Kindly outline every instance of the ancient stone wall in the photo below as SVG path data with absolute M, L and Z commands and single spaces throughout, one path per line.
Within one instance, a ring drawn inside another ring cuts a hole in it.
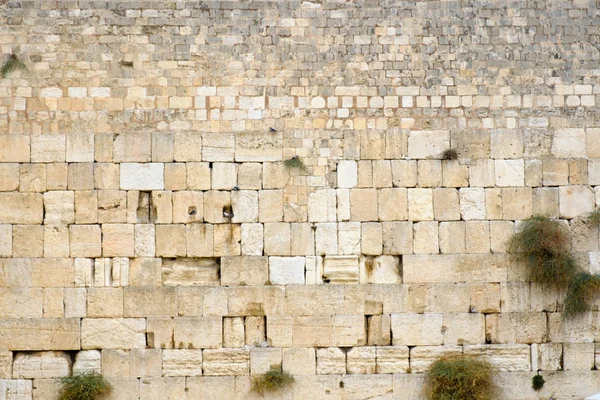
M 0 5 L 0 64 L 13 55 L 25 64 L 0 79 L 0 398 L 54 400 L 59 386 L 54 377 L 90 370 L 100 372 L 115 385 L 110 399 L 259 399 L 251 389 L 251 377 L 280 364 L 297 379 L 291 390 L 267 398 L 293 400 L 420 399 L 424 371 L 439 355 L 463 353 L 487 357 L 499 371 L 497 378 L 504 399 L 581 398 L 600 391 L 600 315 L 596 310 L 564 321 L 562 295 L 527 281 L 524 269 L 507 256 L 507 241 L 520 221 L 538 213 L 563 220 L 573 232 L 572 251 L 590 272 L 600 270 L 599 233 L 584 218 L 600 201 L 600 6 L 595 0 L 442 1 L 357 0 L 151 1 L 1 0 Z M 540 369 L 547 382 L 539 395 L 531 389 L 531 379 Z M 455 149 L 459 159 L 442 159 L 447 149 Z

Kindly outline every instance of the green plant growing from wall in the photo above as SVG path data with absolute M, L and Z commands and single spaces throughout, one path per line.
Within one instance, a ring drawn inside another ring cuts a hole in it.
M 111 384 L 101 375 L 93 372 L 91 373 L 85 373 L 62 378 L 60 379 L 62 386 L 60 391 L 58 400 L 95 400 L 101 395 L 109 393 L 112 388 Z
M 11 54 L 7 60 L 5 61 L 0 70 L 0 77 L 5 78 L 12 72 L 18 70 L 26 70 L 26 66 L 15 54 Z
M 487 361 L 476 358 L 461 355 L 461 356 L 442 357 L 433 363 L 426 373 L 425 388 L 426 397 L 430 400 L 489 400 L 493 399 L 496 393 L 496 388 L 493 382 L 493 368 Z
M 591 304 L 599 292 L 600 288 L 600 275 L 594 275 L 583 271 L 570 252 L 571 239 L 568 231 L 561 222 L 544 217 L 536 216 L 521 223 L 518 230 L 511 239 L 509 250 L 517 261 L 523 262 L 528 269 L 529 280 L 541 283 L 556 289 L 565 290 L 564 309 L 564 315 L 568 317 L 591 309 Z M 588 224 L 596 224 L 595 218 L 600 218 L 595 212 L 588 215 Z
M 292 385 L 295 380 L 292 375 L 284 371 L 281 366 L 272 365 L 267 373 L 255 377 L 252 382 L 252 389 L 262 395 L 282 390 Z
M 589 224 L 593 227 L 600 227 L 600 209 L 597 209 L 592 212 L 588 214 L 588 220 Z
M 542 375 L 538 374 L 536 374 L 532 379 L 532 388 L 536 391 L 538 391 L 542 389 L 545 383 L 545 381 Z
M 298 169 L 303 171 L 307 169 L 303 161 L 298 156 L 294 156 L 294 157 L 284 161 L 284 165 L 288 168 L 293 169 Z

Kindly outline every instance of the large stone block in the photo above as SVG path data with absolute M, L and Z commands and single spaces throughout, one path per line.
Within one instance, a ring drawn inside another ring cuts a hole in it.
M 67 353 L 55 351 L 48 351 L 50 352 L 19 353 L 15 356 L 13 364 L 13 379 L 28 379 L 51 378 L 62 377 L 70 375 L 71 369 L 71 358 Z
M 221 284 L 226 286 L 243 285 L 264 285 L 269 279 L 269 261 L 267 257 L 255 256 L 244 256 L 240 257 L 221 257 Z
M 411 131 L 408 140 L 408 157 L 412 159 L 418 159 L 439 158 L 444 151 L 450 147 L 450 135 L 448 131 L 442 130 L 434 130 L 430 131 L 425 130 L 421 131 Z
M 190 350 L 184 349 L 182 350 L 163 350 L 162 355 L 162 372 L 163 376 L 202 376 L 202 350 Z
M 160 190 L 164 189 L 164 163 L 149 163 L 145 164 L 131 163 L 122 163 L 120 166 L 120 188 L 123 190 Z
M 277 285 L 300 284 L 305 284 L 305 257 L 269 257 L 269 280 L 271 284 Z
M 214 258 L 171 258 L 163 261 L 162 272 L 162 281 L 165 286 L 188 286 L 211 285 L 219 285 L 219 266 Z
M 336 284 L 354 284 L 359 282 L 359 261 L 357 256 L 326 256 L 323 263 L 323 281 L 327 283 Z
M 146 348 L 146 320 L 142 318 L 108 319 L 99 319 L 87 318 L 82 320 L 81 329 L 81 345 L 83 349 L 121 349 Z
M 237 162 L 252 161 L 282 161 L 282 133 L 260 132 L 238 132 L 236 135 L 236 140 L 235 159 Z
M 441 345 L 443 342 L 443 331 L 442 333 L 443 318 L 442 314 L 392 314 L 391 318 L 392 334 L 393 339 L 392 344 L 395 346 L 403 345 L 407 346 L 424 345 Z
M 212 349 L 203 351 L 203 369 L 204 375 L 247 375 L 249 372 L 249 367 L 250 355 L 248 349 Z
M 0 162 L 30 162 L 30 136 L 26 135 L 0 135 Z M 63 158 L 64 156 L 64 136 L 60 135 L 56 136 L 62 136 L 63 144 Z
M 223 331 L 222 322 L 222 318 L 217 316 L 205 316 L 201 317 L 179 317 L 175 318 L 174 327 L 174 348 L 181 349 L 219 348 L 222 344 L 222 335 Z
M 493 367 L 501 371 L 530 371 L 531 367 L 530 346 L 523 344 L 503 344 L 499 345 L 464 345 L 464 354 L 470 356 L 482 357 L 491 363 Z
M 11 224 L 41 224 L 43 220 L 43 197 L 41 194 L 33 193 L 0 193 L 0 203 L 3 207 L 0 207 L 0 223 Z
M 165 316 L 177 316 L 177 297 L 176 288 L 125 288 L 123 296 L 124 317 L 142 317 Z
M 0 348 L 28 351 L 37 350 L 80 350 L 80 327 L 78 318 L 65 318 L 63 319 L 6 319 L 0 320 Z

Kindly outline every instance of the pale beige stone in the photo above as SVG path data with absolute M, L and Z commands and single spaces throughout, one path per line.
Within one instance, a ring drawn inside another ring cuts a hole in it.
M 460 254 L 466 252 L 466 239 L 465 232 L 466 226 L 464 221 L 455 221 L 451 222 L 441 222 L 439 225 L 439 244 L 441 253 L 451 253 Z
M 203 369 L 204 375 L 245 375 L 249 373 L 249 362 L 250 358 L 249 351 L 245 349 L 211 349 L 203 351 Z
M 409 371 L 409 348 L 404 346 L 393 346 L 391 347 L 376 347 L 376 373 L 383 374 L 392 374 L 405 373 Z
M 322 189 L 309 194 L 308 199 L 308 220 L 311 222 L 321 222 L 336 221 L 336 191 L 333 189 Z
M 469 173 L 468 166 L 462 164 L 457 160 L 442 160 L 442 182 L 443 186 L 448 187 L 465 187 L 469 186 Z
M 123 317 L 123 288 L 90 288 L 88 292 L 87 301 L 87 316 L 93 318 L 114 318 Z
M 364 347 L 355 347 L 349 350 L 346 355 L 346 369 L 348 374 L 372 374 L 376 372 L 376 347 Z
M 184 223 L 203 222 L 203 197 L 202 192 L 190 191 L 177 191 L 172 194 L 173 208 L 173 223 Z
M 0 348 L 12 350 L 21 350 L 25 351 L 38 350 L 80 350 L 80 321 L 76 318 L 62 318 L 60 319 L 6 319 L 0 320 L 0 330 L 4 333 L 0 337 Z
M 278 367 L 282 365 L 282 349 L 274 348 L 252 348 L 250 351 L 250 374 L 253 375 L 265 374 L 273 367 Z
M 157 256 L 170 257 L 186 256 L 187 252 L 186 245 L 186 226 L 182 224 L 176 225 L 156 225 L 156 252 Z
M 533 196 L 532 189 L 527 187 L 522 188 L 502 188 L 502 215 L 504 220 L 523 220 L 529 218 L 533 215 Z
M 395 346 L 402 345 L 441 345 L 443 342 L 442 325 L 443 319 L 442 314 L 392 314 L 391 318 L 392 334 L 393 340 L 392 344 Z
M 486 317 L 486 333 L 494 343 L 542 343 L 547 332 L 547 323 L 546 318 L 542 313 L 526 312 L 506 312 L 501 314 L 491 314 Z
M 211 171 L 209 165 L 209 163 L 205 162 L 186 162 L 187 182 L 187 188 L 191 190 L 210 190 L 211 186 Z
M 283 190 L 263 190 L 259 192 L 259 222 L 278 222 L 283 220 Z
M 440 221 L 446 221 L 459 220 L 461 216 L 459 205 L 459 198 L 457 189 L 445 188 L 437 188 L 433 190 L 433 208 L 435 220 Z
M 221 284 L 226 286 L 243 285 L 264 285 L 269 279 L 269 262 L 267 257 L 255 256 L 245 256 L 241 257 L 223 257 L 221 260 L 221 268 L 220 272 L 221 280 Z
M 176 317 L 174 321 L 174 342 L 175 348 L 180 349 L 218 348 L 222 346 L 222 337 L 223 331 L 222 318 L 215 316 L 205 316 L 201 317 Z
M 411 254 L 413 251 L 413 233 L 412 222 L 382 222 L 383 234 L 383 254 L 397 255 L 398 254 Z
M 374 284 L 396 284 L 401 282 L 400 267 L 400 263 L 398 258 L 393 256 L 380 256 L 375 258 L 369 257 L 361 257 L 360 262 L 360 283 L 365 284 L 369 283 Z
M 531 367 L 530 346 L 522 344 L 499 344 L 495 345 L 464 345 L 464 355 L 479 357 L 486 359 L 493 367 L 500 371 L 530 371 Z
M 393 221 L 406 220 L 408 217 L 408 211 L 407 194 L 406 189 L 400 188 L 389 188 L 378 190 L 378 213 L 380 221 Z
M 14 225 L 13 228 L 12 251 L 13 257 L 42 257 L 44 250 L 44 226 L 22 225 Z
M 71 359 L 69 355 L 63 352 L 53 351 L 47 351 L 49 352 L 19 353 L 14 357 L 13 366 L 13 379 L 52 378 L 69 376 L 71 367 Z
M 70 251 L 71 257 L 100 257 L 102 249 L 101 244 L 101 230 L 100 226 L 92 225 L 70 225 Z
M 427 371 L 432 364 L 440 358 L 447 356 L 457 356 L 462 354 L 462 346 L 416 346 L 410 348 L 410 365 L 411 373 L 422 373 Z
M 31 162 L 65 162 L 66 152 L 66 144 L 65 135 L 59 134 L 52 134 L 48 135 L 37 135 L 31 137 Z M 19 150 L 18 147 L 14 150 Z
M 7 224 L 41 224 L 43 219 L 43 197 L 41 194 L 29 193 L 0 193 L 0 204 L 4 205 L 0 209 L 0 223 Z
M 442 164 L 440 160 L 419 160 L 417 169 L 418 177 L 418 187 L 439 187 L 442 183 Z
M 361 250 L 363 254 L 368 255 L 378 255 L 382 254 L 383 243 L 382 228 L 381 224 L 374 222 L 370 223 L 361 223 Z
M 127 216 L 127 210 L 126 206 L 127 200 L 127 196 L 125 191 L 111 190 L 99 190 L 97 193 L 97 212 L 98 222 L 103 223 L 122 223 L 126 222 Z M 76 205 L 76 211 L 77 209 L 77 203 Z
M 218 224 L 214 226 L 214 257 L 241 255 L 241 228 L 239 224 Z
M 443 152 L 450 147 L 450 136 L 448 131 L 442 130 L 432 130 L 430 131 L 424 130 L 422 131 L 411 131 L 408 140 L 408 157 L 414 159 L 438 158 Z
M 434 219 L 433 200 L 433 191 L 430 189 L 422 189 L 408 189 L 407 193 L 408 195 L 408 219 L 411 221 L 432 220 Z
M 368 331 L 367 336 L 367 341 L 368 345 L 383 346 L 389 346 L 391 343 L 391 318 L 389 314 L 384 314 L 380 315 L 373 315 L 368 317 L 368 323 L 367 327 Z
M 428 253 L 435 254 L 439 253 L 439 241 L 438 237 L 439 231 L 437 221 L 424 221 L 413 224 L 413 233 L 414 237 L 413 244 L 414 248 L 413 249 L 414 253 L 419 254 L 426 254 Z
M 263 241 L 263 224 L 259 223 L 246 223 L 241 225 L 241 251 L 242 255 L 253 256 L 262 256 L 264 248 Z M 292 233 L 292 240 L 299 240 L 298 236 Z M 294 241 L 292 241 L 292 255 L 298 255 L 294 253 Z M 294 229 L 294 224 L 292 224 L 292 232 Z
M 583 186 L 570 186 L 568 187 L 559 187 L 559 205 L 560 217 L 569 219 L 594 211 L 594 192 L 589 187 Z
M 334 347 L 330 347 L 328 348 L 318 348 L 316 351 L 317 362 L 316 363 L 316 370 L 318 375 L 346 374 L 346 355 L 340 348 Z
M 0 163 L 0 191 L 16 191 L 19 187 L 19 164 L 15 163 Z
M 413 187 L 417 185 L 417 160 L 391 160 L 392 182 L 394 186 L 407 188 L 408 187 Z
M 30 136 L 26 135 L 0 135 L 0 162 L 30 162 Z
M 202 351 L 200 350 L 176 349 L 178 350 L 163 350 L 162 355 L 162 372 L 163 376 L 202 376 Z
M 106 319 L 101 319 L 87 318 L 82 320 L 81 331 L 81 347 L 84 349 L 120 349 L 143 348 L 146 346 L 145 330 L 146 330 L 146 320 L 142 318 Z
M 324 282 L 335 284 L 351 284 L 359 282 L 359 261 L 357 256 L 325 256 L 323 264 L 323 278 Z
M 77 353 L 73 365 L 73 374 L 94 373 L 101 374 L 101 352 L 97 350 L 82 350 Z
M 235 160 L 238 162 L 243 161 L 278 161 L 282 160 L 282 133 L 245 132 L 238 132 L 236 136 Z
M 102 252 L 104 257 L 134 257 L 134 226 L 130 224 L 102 224 Z
M 237 179 L 239 188 L 247 190 L 258 190 L 262 189 L 262 164 L 258 163 L 242 163 L 238 169 L 238 175 Z
M 316 352 L 314 348 L 300 348 L 295 347 L 291 348 L 284 348 L 282 356 L 282 369 L 294 376 L 299 375 L 314 375 L 316 372 Z
M 263 174 L 262 172 L 263 180 L 263 189 L 281 189 L 285 187 L 290 180 L 290 169 L 286 167 L 284 163 L 276 162 L 278 163 L 274 163 L 265 162 L 263 165 Z
M 215 285 L 219 284 L 219 265 L 213 258 L 176 258 L 162 261 L 162 284 L 166 286 L 188 286 Z

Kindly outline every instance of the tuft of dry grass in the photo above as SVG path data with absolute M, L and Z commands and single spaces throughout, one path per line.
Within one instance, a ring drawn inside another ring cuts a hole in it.
M 591 310 L 591 305 L 594 299 L 597 295 L 600 289 L 600 276 L 595 274 L 590 274 L 586 272 L 580 272 L 572 280 L 569 285 L 565 299 L 564 312 L 566 316 L 571 316 L 575 314 Z
M 288 168 L 293 168 L 303 170 L 307 169 L 303 161 L 298 156 L 294 156 L 294 157 L 284 161 L 284 165 Z
M 16 70 L 26 70 L 26 66 L 15 54 L 11 54 L 5 62 L 0 69 L 0 77 L 5 78 L 12 72 Z
M 109 393 L 112 388 L 111 384 L 101 375 L 96 373 L 86 373 L 82 374 L 66 377 L 60 379 L 62 386 L 58 400 L 96 400 L 101 395 Z
M 458 159 L 458 152 L 454 149 L 446 149 L 442 154 L 442 159 L 445 160 L 454 160 Z
M 252 382 L 252 389 L 262 395 L 269 393 L 276 392 L 291 386 L 295 380 L 292 375 L 282 370 L 281 366 L 272 365 L 269 371 L 266 373 L 255 377 Z
M 529 268 L 529 280 L 543 283 L 556 288 L 563 289 L 568 287 L 572 279 L 579 271 L 577 264 L 569 250 L 570 244 L 570 237 L 568 232 L 560 222 L 545 217 L 537 216 L 521 223 L 518 230 L 510 240 L 509 250 L 517 260 L 522 262 Z
M 588 223 L 595 227 L 600 227 L 600 209 L 596 209 L 596 210 L 588 214 L 587 219 Z
M 486 361 L 471 357 L 462 355 L 458 356 L 443 357 L 434 362 L 426 373 L 425 392 L 429 400 L 490 400 L 494 398 L 496 393 L 496 388 L 493 382 L 493 367 Z

